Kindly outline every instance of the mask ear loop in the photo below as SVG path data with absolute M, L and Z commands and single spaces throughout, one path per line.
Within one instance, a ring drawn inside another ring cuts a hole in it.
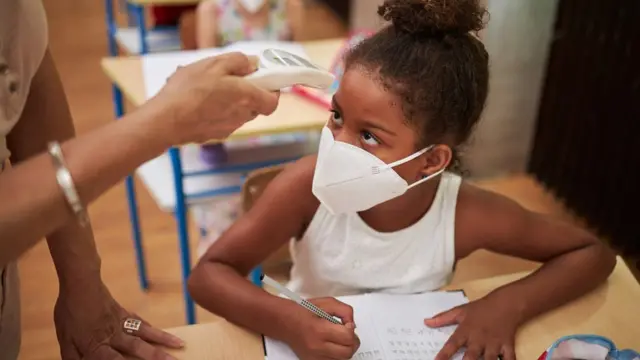
M 425 176 L 421 179 L 408 186 L 407 189 L 410 189 L 427 181 L 441 174 L 445 171 L 445 168 L 443 168 L 430 175 L 426 176 Z M 435 145 L 431 145 L 424 150 L 424 152 L 431 150 L 434 146 Z
M 396 166 L 403 164 L 412 160 L 418 157 L 431 150 L 435 145 L 431 145 L 403 159 L 398 160 L 384 166 L 376 166 L 372 167 L 372 175 L 378 174 L 383 171 L 391 169 Z M 425 182 L 441 174 L 446 170 L 443 168 L 430 175 L 426 176 L 419 180 L 408 186 L 407 189 L 409 189 Z
M 387 170 L 410 161 L 422 155 L 433 148 L 435 145 L 431 145 L 409 156 L 391 163 L 381 166 L 373 166 L 371 169 L 372 174 L 374 175 Z
M 446 170 L 443 168 L 430 175 L 426 176 L 410 185 L 409 185 L 407 189 L 409 189 L 427 181 L 443 173 Z

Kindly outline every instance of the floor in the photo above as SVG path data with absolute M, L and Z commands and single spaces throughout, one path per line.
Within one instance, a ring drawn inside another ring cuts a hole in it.
M 172 327 L 184 324 L 183 299 L 180 290 L 179 267 L 175 226 L 172 217 L 159 211 L 147 193 L 139 186 L 139 197 L 146 250 L 148 254 L 148 269 L 152 284 L 150 293 L 142 293 L 138 286 L 123 186 L 119 185 L 102 196 L 90 209 L 97 241 L 103 262 L 103 277 L 114 296 L 127 308 L 139 314 L 159 327 Z M 44 0 L 49 18 L 51 48 L 60 70 L 79 134 L 113 120 L 110 85 L 99 69 L 99 60 L 107 52 L 104 23 L 104 10 L 100 1 Z M 57 284 L 54 270 L 45 245 L 40 244 L 27 253 L 20 262 L 22 284 L 24 332 L 21 359 L 54 359 L 59 358 L 52 318 L 52 310 L 57 294 Z M 559 205 L 536 184 L 525 175 L 484 182 L 482 185 L 513 197 L 529 208 L 559 216 L 565 216 Z M 461 263 L 455 281 L 514 271 L 532 269 L 533 264 L 506 258 L 497 259 L 493 254 L 480 253 Z M 212 315 L 199 310 L 198 317 L 202 322 L 215 320 Z

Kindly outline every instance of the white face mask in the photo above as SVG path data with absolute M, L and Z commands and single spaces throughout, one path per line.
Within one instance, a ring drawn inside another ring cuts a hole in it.
M 366 210 L 403 194 L 409 189 L 422 183 L 442 173 L 443 169 L 410 185 L 400 176 L 396 172 L 393 168 L 416 158 L 431 149 L 431 146 L 417 152 L 403 159 L 387 164 L 372 154 L 356 146 L 335 140 L 330 129 L 325 127 L 322 131 L 312 188 L 312 192 L 329 211 L 334 214 L 359 212 Z
M 264 4 L 266 0 L 239 0 L 240 3 L 244 9 L 251 13 L 254 13 L 261 9 Z

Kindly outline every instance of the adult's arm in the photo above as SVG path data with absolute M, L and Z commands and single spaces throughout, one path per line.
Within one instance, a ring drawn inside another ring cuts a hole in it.
M 226 136 L 258 113 L 269 114 L 277 107 L 277 95 L 258 89 L 237 76 L 250 73 L 255 67 L 246 56 L 236 53 L 203 60 L 176 71 L 160 94 L 124 118 L 83 135 L 63 142 L 62 148 L 67 164 L 82 202 L 88 204 L 143 163 L 157 156 L 170 146 L 186 142 Z M 0 267 L 15 259 L 38 241 L 75 218 L 56 181 L 55 172 L 49 155 L 41 153 L 23 161 L 13 168 L 0 174 Z M 35 117 L 39 123 L 48 123 L 47 127 L 61 127 L 62 140 L 74 134 L 61 82 L 51 55 L 47 52 L 40 67 L 31 84 L 30 94 L 23 115 L 26 124 L 33 123 Z M 21 124 L 8 139 L 9 146 L 17 148 L 27 134 L 19 138 Z
M 46 151 L 48 143 L 52 141 L 65 142 L 75 137 L 75 130 L 69 106 L 50 54 L 47 52 L 40 68 L 33 81 L 28 99 L 20 120 L 8 136 L 8 145 L 11 152 L 11 162 L 22 173 L 9 173 L 5 176 L 34 176 L 39 183 L 35 186 L 24 184 L 20 188 L 4 189 L 15 194 L 24 193 L 23 202 L 18 202 L 23 210 L 13 214 L 16 221 L 20 222 L 23 215 L 29 215 L 34 212 L 27 210 L 39 205 L 29 201 L 31 193 L 42 186 L 47 190 L 37 197 L 54 209 L 59 206 L 63 207 L 60 211 L 56 211 L 60 217 L 59 224 L 63 224 L 51 232 L 33 231 L 33 241 L 35 236 L 46 236 L 62 287 L 69 283 L 82 285 L 83 279 L 90 281 L 100 280 L 100 260 L 93 239 L 91 226 L 83 227 L 71 216 L 68 207 L 57 186 L 51 165 L 47 156 L 37 156 Z M 24 237 L 26 228 L 17 225 L 13 229 L 15 236 Z M 13 207 L 8 205 L 13 203 L 8 202 L 0 208 L 9 214 Z M 18 251 L 33 242 L 22 244 L 18 241 L 12 241 L 21 247 L 15 247 Z M 98 161 L 105 163 L 104 156 L 104 152 L 98 152 Z M 101 140 L 105 135 L 98 134 L 97 140 Z M 119 172 L 124 170 L 124 166 L 117 166 Z M 105 183 L 102 187 L 107 188 L 110 184 Z M 85 148 L 84 144 L 80 143 L 80 149 Z M 42 166 L 30 165 L 37 162 Z M 34 156 L 33 161 L 26 161 Z M 22 170 L 25 163 L 27 170 Z M 32 226 L 37 229 L 41 226 Z
M 71 219 L 46 236 L 51 255 L 59 278 L 60 291 L 54 312 L 55 325 L 63 358 L 89 358 L 99 355 L 93 353 L 90 344 L 108 339 L 102 351 L 110 351 L 114 358 L 121 359 L 125 355 L 143 359 L 170 358 L 153 344 L 177 348 L 183 345 L 182 341 L 145 323 L 140 332 L 140 339 L 125 335 L 119 329 L 121 318 L 135 316 L 124 309 L 114 300 L 102 281 L 100 272 L 101 263 L 94 239 L 93 232 L 90 226 L 83 227 L 75 219 Z M 12 163 L 19 165 L 45 150 L 49 141 L 67 141 L 76 135 L 69 107 L 65 97 L 61 96 L 63 89 L 52 64 L 51 58 L 48 54 L 33 84 L 34 86 L 20 120 L 11 133 L 9 144 L 12 156 Z
M 0 261 L 0 266 L 14 260 L 35 243 L 61 226 L 74 220 L 74 215 L 58 185 L 51 159 L 44 151 L 48 140 L 64 141 L 62 148 L 69 170 L 72 175 L 79 195 L 86 205 L 145 161 L 159 154 L 169 145 L 150 129 L 152 118 L 168 116 L 155 107 L 144 107 L 128 116 L 122 121 L 115 122 L 72 140 L 74 131 L 65 95 L 51 55 L 47 52 L 39 69 L 32 81 L 29 96 L 20 120 L 7 139 L 9 148 L 14 151 L 12 158 L 18 161 L 15 167 L 0 174 Z

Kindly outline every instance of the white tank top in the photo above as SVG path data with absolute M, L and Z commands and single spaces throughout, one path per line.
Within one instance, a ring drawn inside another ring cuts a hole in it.
M 404 229 L 394 232 L 382 233 L 370 228 L 356 213 L 333 215 L 321 204 L 301 240 L 291 242 L 291 251 L 293 263 L 289 288 L 307 297 L 336 296 L 352 295 L 371 292 L 406 294 L 436 290 L 450 282 L 455 262 L 454 237 L 456 206 L 461 177 L 451 173 L 443 173 L 435 198 L 428 212 L 416 223 Z

